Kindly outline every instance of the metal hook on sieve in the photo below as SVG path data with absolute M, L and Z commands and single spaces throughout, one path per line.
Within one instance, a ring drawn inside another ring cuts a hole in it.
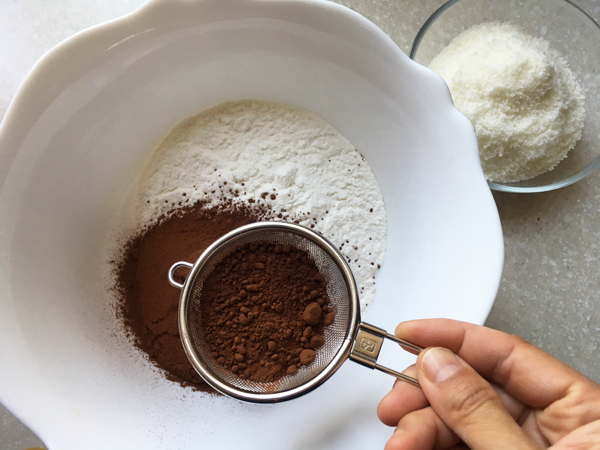
M 223 236 L 205 250 L 195 264 L 181 261 L 174 264 L 169 270 L 168 277 L 170 283 L 181 290 L 178 318 L 181 337 L 184 349 L 193 367 L 208 384 L 223 394 L 245 401 L 256 403 L 274 403 L 288 400 L 304 395 L 322 384 L 349 359 L 369 368 L 378 370 L 416 386 L 420 386 L 416 379 L 376 363 L 385 339 L 395 342 L 410 353 L 420 353 L 422 348 L 396 337 L 377 327 L 361 321 L 358 291 L 351 269 L 341 253 L 330 241 L 309 229 L 299 225 L 283 222 L 261 222 L 243 226 Z M 286 376 L 276 382 L 260 383 L 239 378 L 218 365 L 207 349 L 207 343 L 199 331 L 189 319 L 190 315 L 198 314 L 204 279 L 221 260 L 242 245 L 260 241 L 265 241 L 290 244 L 309 253 L 327 282 L 329 297 L 335 313 L 331 340 L 318 350 L 322 354 L 309 366 L 302 367 L 296 374 Z M 182 285 L 174 279 L 174 272 L 182 267 L 190 268 L 190 272 Z M 320 367 L 316 367 L 320 357 Z
M 180 289 L 182 289 L 184 285 L 176 281 L 174 277 L 177 270 L 183 267 L 185 267 L 191 270 L 193 268 L 193 264 L 187 262 L 181 261 L 174 264 L 171 267 L 168 273 L 168 279 L 171 285 Z

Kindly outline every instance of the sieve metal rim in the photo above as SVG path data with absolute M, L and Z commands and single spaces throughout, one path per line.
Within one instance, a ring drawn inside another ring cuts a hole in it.
M 181 288 L 178 316 L 179 327 L 182 343 L 187 356 L 196 371 L 211 387 L 224 394 L 241 400 L 256 403 L 275 403 L 295 398 L 304 395 L 318 387 L 334 374 L 350 355 L 360 322 L 360 309 L 358 292 L 354 277 L 348 264 L 341 253 L 330 241 L 311 230 L 300 225 L 284 222 L 258 222 L 240 227 L 223 236 L 206 249 L 193 265 L 184 262 L 176 263 L 173 267 L 192 267 L 183 285 L 172 279 L 172 271 L 169 272 L 169 281 L 175 286 Z M 341 271 L 348 290 L 350 311 L 347 335 L 338 351 L 326 368 L 308 382 L 289 390 L 272 393 L 252 393 L 224 383 L 217 378 L 213 376 L 206 363 L 199 356 L 195 349 L 187 322 L 188 307 L 192 297 L 195 280 L 205 264 L 224 246 L 250 233 L 261 233 L 265 231 L 281 231 L 294 234 L 307 239 L 319 245 L 332 259 Z

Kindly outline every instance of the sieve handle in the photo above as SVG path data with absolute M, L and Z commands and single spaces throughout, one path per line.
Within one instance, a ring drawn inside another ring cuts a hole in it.
M 180 268 L 184 267 L 189 269 L 193 269 L 193 264 L 187 262 L 181 261 L 174 264 L 173 265 L 169 270 L 168 275 L 168 279 L 171 285 L 177 288 L 182 289 L 184 285 L 178 282 L 174 279 L 175 272 Z
M 381 350 L 384 339 L 389 339 L 399 344 L 402 348 L 416 355 L 424 349 L 411 343 L 398 338 L 382 329 L 364 322 L 359 325 L 358 330 L 354 344 L 350 354 L 350 359 L 364 366 L 381 371 L 418 387 L 420 387 L 418 380 L 384 366 L 377 364 L 377 359 Z

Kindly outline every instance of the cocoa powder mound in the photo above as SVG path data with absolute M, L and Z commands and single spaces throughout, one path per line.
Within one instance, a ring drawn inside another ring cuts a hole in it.
M 228 232 L 238 227 L 267 218 L 271 213 L 263 207 L 226 204 L 219 208 L 208 208 L 201 202 L 160 218 L 156 223 L 132 237 L 125 246 L 122 259 L 116 263 L 117 284 L 116 289 L 120 298 L 119 313 L 135 346 L 147 354 L 150 360 L 163 370 L 168 379 L 203 391 L 214 392 L 199 376 L 188 361 L 180 339 L 177 317 L 180 291 L 169 284 L 167 277 L 169 268 L 177 261 L 187 261 L 193 263 L 209 245 Z
M 310 365 L 315 358 L 317 348 L 324 344 L 324 327 L 333 323 L 334 315 L 327 293 L 327 283 L 308 254 L 289 245 L 278 245 L 266 242 L 256 242 L 238 247 L 216 266 L 205 279 L 199 302 L 200 315 L 190 315 L 196 321 L 193 325 L 202 332 L 216 362 L 242 379 L 247 379 L 256 382 L 272 382 L 295 372 L 303 365 Z

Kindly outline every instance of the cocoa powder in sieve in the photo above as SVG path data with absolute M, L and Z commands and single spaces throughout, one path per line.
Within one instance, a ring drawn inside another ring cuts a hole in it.
M 119 313 L 136 347 L 146 353 L 151 361 L 164 371 L 167 378 L 185 386 L 190 385 L 199 390 L 212 391 L 202 380 L 188 361 L 181 343 L 177 319 L 180 291 L 169 284 L 167 277 L 168 270 L 176 261 L 188 261 L 193 263 L 208 246 L 223 235 L 237 227 L 269 217 L 270 212 L 263 207 L 225 203 L 219 208 L 206 208 L 204 204 L 198 203 L 193 206 L 184 208 L 161 218 L 158 222 L 136 235 L 126 244 L 122 259 L 116 262 L 117 282 L 116 288 L 121 299 Z
M 189 315 L 196 323 L 190 324 L 201 332 L 210 349 L 212 357 L 216 362 L 242 379 L 258 382 L 271 382 L 294 373 L 303 365 L 310 365 L 316 357 L 316 349 L 322 345 L 324 327 L 332 323 L 335 316 L 327 294 L 327 283 L 308 254 L 289 245 L 282 245 L 265 242 L 256 242 L 239 247 L 217 264 L 204 282 L 199 303 L 200 315 Z

